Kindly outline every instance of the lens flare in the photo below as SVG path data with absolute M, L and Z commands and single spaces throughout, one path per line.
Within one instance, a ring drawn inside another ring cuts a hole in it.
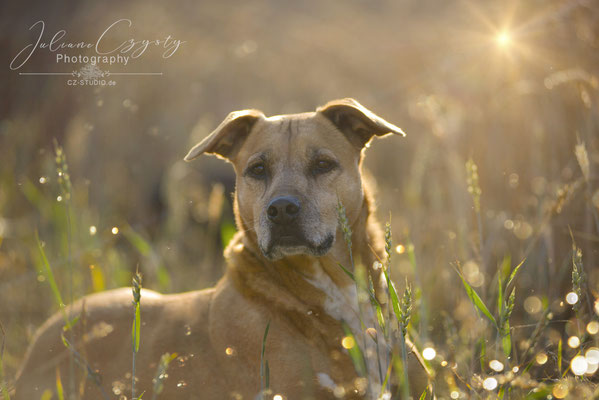
M 496 37 L 496 43 L 501 47 L 506 47 L 510 45 L 512 40 L 511 36 L 508 32 L 504 31 L 505 32 L 500 32 Z

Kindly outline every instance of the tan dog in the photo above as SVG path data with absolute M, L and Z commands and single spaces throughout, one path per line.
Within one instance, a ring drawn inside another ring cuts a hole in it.
M 151 397 L 154 379 L 161 354 L 178 353 L 178 358 L 169 365 L 161 399 L 255 399 L 261 390 L 261 350 L 266 326 L 270 322 L 264 357 L 269 366 L 270 399 L 276 393 L 287 399 L 377 398 L 381 383 L 376 364 L 369 358 L 368 381 L 358 379 L 353 364 L 341 343 L 344 334 L 341 321 L 345 321 L 359 339 L 363 333 L 357 310 L 355 284 L 337 264 L 351 268 L 350 255 L 339 226 L 337 208 L 339 201 L 344 205 L 352 232 L 354 262 L 361 263 L 370 269 L 376 259 L 371 247 L 381 254 L 381 230 L 372 213 L 372 203 L 365 191 L 360 172 L 363 149 L 374 135 L 404 134 L 399 128 L 385 121 L 350 98 L 330 102 L 315 112 L 268 117 L 255 110 L 233 112 L 204 140 L 193 148 L 185 158 L 189 161 L 204 153 L 215 154 L 232 162 L 236 173 L 235 214 L 239 231 L 226 249 L 227 271 L 216 287 L 201 291 L 170 295 L 143 290 L 141 296 L 141 346 L 137 358 L 137 394 L 145 389 L 144 399 Z M 131 341 L 132 305 L 131 289 L 119 289 L 85 297 L 69 308 L 71 318 L 83 313 L 84 322 L 74 329 L 77 366 L 77 391 L 84 391 L 83 399 L 112 398 L 120 394 L 130 397 L 132 361 Z M 56 391 L 57 368 L 66 389 L 69 381 L 69 352 L 59 338 L 64 322 L 62 315 L 54 315 L 36 334 L 16 383 L 16 399 L 39 399 L 45 390 Z M 363 317 L 366 327 L 375 325 L 371 313 Z M 83 390 L 79 385 L 85 378 L 84 371 L 88 366 L 91 371 Z M 379 271 L 369 270 L 377 282 Z

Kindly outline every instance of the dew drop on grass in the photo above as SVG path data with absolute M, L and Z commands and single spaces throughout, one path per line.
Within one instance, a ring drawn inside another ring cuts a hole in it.
M 345 397 L 346 393 L 345 387 L 338 385 L 334 387 L 333 393 L 336 398 L 341 398 Z
M 571 336 L 568 340 L 568 346 L 572 348 L 578 348 L 580 345 L 580 339 L 576 336 Z
M 578 295 L 574 292 L 569 292 L 566 296 L 566 301 L 568 304 L 573 305 L 577 303 L 578 301 Z
M 191 332 L 191 327 L 189 325 L 185 325 L 184 327 L 185 331 L 185 336 L 190 336 L 192 331 Z
M 236 350 L 235 349 L 231 347 L 227 347 L 225 350 L 226 355 L 229 356 L 234 356 L 236 352 Z
M 574 357 L 571 362 L 571 369 L 574 374 L 579 376 L 584 374 L 587 372 L 588 368 L 588 364 L 585 357 L 580 355 L 575 357 Z
M 89 228 L 90 235 L 94 236 L 97 232 L 97 230 L 96 226 L 92 225 Z
M 588 364 L 587 370 L 585 374 L 588 375 L 593 375 L 599 368 L 599 364 L 594 364 L 588 363 Z M 587 361 L 588 362 L 588 358 Z
M 458 399 L 459 397 L 459 392 L 455 391 L 452 391 L 450 394 L 450 398 L 453 399 Z
M 111 233 L 114 235 L 117 235 L 119 232 L 118 226 L 117 228 L 116 226 L 111 229 Z
M 588 364 L 599 365 L 599 349 L 594 347 L 589 349 L 585 352 L 585 357 Z
M 535 314 L 541 311 L 542 307 L 542 303 L 540 299 L 536 296 L 530 296 L 525 299 L 524 304 L 524 309 L 530 314 Z
M 498 383 L 496 379 L 492 377 L 487 377 L 483 382 L 483 388 L 486 390 L 491 391 L 497 388 Z
M 435 349 L 431 347 L 426 347 L 428 348 L 423 349 L 422 356 L 427 360 L 431 360 L 435 358 L 436 354 L 436 353 Z
M 355 341 L 352 336 L 347 336 L 343 338 L 341 342 L 342 346 L 346 349 L 350 349 L 354 347 L 355 345 Z
M 599 322 L 595 321 L 592 321 L 588 323 L 586 329 L 589 334 L 594 335 L 598 333 L 599 331 Z
M 548 355 L 542 352 L 536 355 L 535 359 L 538 365 L 544 365 L 548 360 Z
M 497 372 L 499 372 L 503 371 L 504 367 L 504 364 L 497 360 L 493 360 L 489 362 L 489 367 L 493 370 Z
M 47 178 L 43 176 L 39 178 L 39 183 L 41 184 L 45 184 L 47 182 Z
M 553 388 L 552 392 L 553 396 L 557 399 L 561 399 L 565 398 L 568 394 L 569 391 L 567 385 L 563 383 L 557 383 Z
M 183 388 L 187 386 L 187 383 L 184 381 L 182 380 L 178 382 L 177 385 L 178 388 Z

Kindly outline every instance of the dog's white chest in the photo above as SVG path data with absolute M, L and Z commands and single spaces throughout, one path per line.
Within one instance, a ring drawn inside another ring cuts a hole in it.
M 357 289 L 355 283 L 341 288 L 335 284 L 329 276 L 321 270 L 317 268 L 317 272 L 312 278 L 307 281 L 320 290 L 326 295 L 323 307 L 325 312 L 329 315 L 337 320 L 346 324 L 359 342 L 366 344 L 366 348 L 361 350 L 364 352 L 370 389 L 370 393 L 369 398 L 377 398 L 378 393 L 380 393 L 381 384 L 378 373 L 377 354 L 375 345 L 371 338 L 366 335 L 362 328 L 361 317 L 365 327 L 375 327 L 375 318 L 374 313 L 371 307 L 363 307 L 361 316 L 358 306 Z M 318 378 L 321 385 L 328 388 L 334 387 L 334 384 L 327 375 L 321 373 Z M 384 350 L 386 346 L 383 340 L 381 344 Z
M 323 307 L 324 311 L 336 320 L 341 321 L 347 324 L 354 334 L 358 334 L 361 330 L 360 320 L 358 310 L 356 285 L 352 284 L 348 285 L 342 288 L 336 285 L 330 277 L 319 269 L 317 273 L 307 281 L 320 290 L 326 295 Z

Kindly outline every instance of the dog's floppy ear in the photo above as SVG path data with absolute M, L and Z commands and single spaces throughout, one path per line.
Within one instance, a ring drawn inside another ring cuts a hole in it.
M 247 110 L 231 112 L 225 119 L 213 132 L 192 148 L 184 158 L 185 161 L 190 161 L 205 153 L 215 154 L 229 160 L 233 158 L 237 152 L 254 125 L 259 119 L 264 117 L 263 113 L 258 110 Z
M 369 110 L 353 99 L 349 98 L 334 100 L 329 102 L 316 110 L 326 117 L 347 137 L 350 142 L 360 148 L 364 147 L 371 139 L 374 135 L 381 136 L 392 133 L 405 136 L 405 133 L 398 127 L 386 121 Z

